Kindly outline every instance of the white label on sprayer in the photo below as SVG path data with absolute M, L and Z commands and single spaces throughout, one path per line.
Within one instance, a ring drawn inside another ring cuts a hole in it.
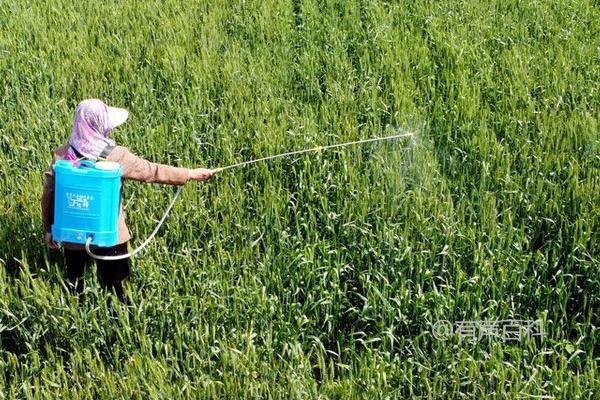
M 66 193 L 68 205 L 69 208 L 85 209 L 89 209 L 89 202 L 94 200 L 93 196 L 68 192 Z

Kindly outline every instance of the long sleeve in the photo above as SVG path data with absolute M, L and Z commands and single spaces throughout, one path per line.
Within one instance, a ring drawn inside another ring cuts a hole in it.
M 51 166 L 44 174 L 45 178 L 42 195 L 41 202 L 42 221 L 44 230 L 46 232 L 51 232 L 51 227 L 53 222 L 54 212 L 54 193 L 55 189 L 54 178 L 54 172 Z
M 189 170 L 186 168 L 182 168 L 161 164 L 151 162 L 135 155 L 126 148 L 122 146 L 117 146 L 108 156 L 107 160 L 118 162 L 123 168 L 123 178 L 152 183 L 160 183 L 174 185 L 184 185 L 189 179 Z

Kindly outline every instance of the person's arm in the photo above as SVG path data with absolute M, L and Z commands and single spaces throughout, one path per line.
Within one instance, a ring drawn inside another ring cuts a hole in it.
M 207 169 L 192 169 L 176 167 L 168 165 L 151 162 L 135 155 L 126 148 L 122 146 L 117 146 L 110 154 L 108 159 L 117 162 L 123 166 L 123 178 L 152 183 L 160 183 L 174 185 L 183 185 L 189 180 L 206 180 L 212 176 L 212 171 Z
M 43 189 L 41 201 L 42 222 L 45 235 L 45 240 L 50 248 L 57 248 L 56 244 L 52 241 L 51 234 L 51 227 L 53 222 L 54 212 L 54 197 L 55 187 L 54 172 L 51 165 L 44 174 L 45 179 Z

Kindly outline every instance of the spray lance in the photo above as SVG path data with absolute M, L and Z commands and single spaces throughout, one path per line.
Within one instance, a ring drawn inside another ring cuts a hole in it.
M 108 247 L 116 244 L 117 232 L 118 199 L 120 195 L 121 184 L 120 179 L 122 172 L 119 165 L 115 163 L 99 162 L 95 165 L 83 163 L 87 170 L 80 171 L 69 162 L 60 160 L 54 166 L 56 175 L 55 208 L 55 223 L 52 227 L 52 234 L 56 241 L 85 244 L 85 250 L 90 257 L 100 260 L 120 260 L 134 256 L 146 247 L 156 235 L 169 214 L 183 187 L 179 186 L 169 205 L 153 231 L 142 244 L 128 254 L 113 256 L 105 256 L 94 254 L 90 248 L 92 244 L 103 247 Z M 387 141 L 412 136 L 413 132 L 372 138 L 293 151 L 233 164 L 213 169 L 215 174 L 261 162 L 266 162 L 276 159 L 355 145 Z M 99 202 L 97 209 L 93 207 L 96 196 L 113 199 Z M 99 217 L 110 213 L 109 226 L 105 226 L 107 218 Z M 83 182 L 94 187 L 83 188 Z M 99 196 L 100 193 L 108 193 L 108 196 Z M 82 228 L 82 220 L 88 225 Z M 83 180 L 81 174 L 86 174 Z

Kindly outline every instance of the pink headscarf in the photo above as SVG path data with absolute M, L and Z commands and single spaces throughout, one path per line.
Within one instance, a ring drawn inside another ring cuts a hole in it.
M 96 161 L 107 146 L 115 146 L 115 142 L 108 137 L 113 129 L 126 121 L 128 117 L 128 111 L 121 108 L 110 107 L 100 100 L 96 99 L 88 99 L 79 103 L 75 112 L 75 116 L 71 135 L 69 141 L 70 146 L 65 159 L 76 160 L 82 156 Z

